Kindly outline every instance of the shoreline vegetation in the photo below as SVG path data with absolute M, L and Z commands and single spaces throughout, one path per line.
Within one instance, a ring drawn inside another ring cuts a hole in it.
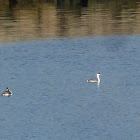
M 35 6 L 43 2 L 55 4 L 58 6 L 66 6 L 64 5 L 74 6 L 72 7 L 77 6 L 86 7 L 90 5 L 90 4 L 99 3 L 99 4 L 101 3 L 114 5 L 115 3 L 115 5 L 126 6 L 126 5 L 129 6 L 133 6 L 138 5 L 136 4 L 140 1 L 138 0 L 0 0 L 0 5 L 8 5 L 13 6 L 20 5 L 18 6 L 33 5 Z

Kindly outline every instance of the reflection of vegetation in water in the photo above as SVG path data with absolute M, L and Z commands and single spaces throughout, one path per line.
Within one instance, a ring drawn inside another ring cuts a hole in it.
M 24 7 L 28 5 L 32 6 L 36 6 L 41 3 L 43 2 L 47 3 L 51 3 L 55 5 L 56 5 L 57 8 L 66 8 L 64 9 L 69 8 L 79 8 L 77 7 L 81 6 L 80 2 L 85 1 L 89 2 L 87 3 L 87 7 L 93 7 L 96 8 L 96 6 L 102 6 L 106 9 L 114 9 L 114 8 L 118 10 L 120 10 L 126 8 L 136 8 L 138 3 L 136 3 L 140 1 L 136 0 L 16 0 L 18 1 L 18 5 L 20 5 L 24 6 Z M 3 1 L 3 0 L 0 0 L 0 4 Z M 4 0 L 6 1 L 7 1 L 9 0 Z M 95 7 L 94 6 L 95 4 Z
M 106 1 L 100 0 L 89 0 L 88 7 L 90 7 L 94 9 L 94 10 L 99 9 L 101 9 L 105 11 L 105 12 L 107 11 L 111 11 L 112 15 L 112 17 L 118 17 L 120 16 L 122 11 L 125 10 L 130 9 L 135 11 L 136 10 L 138 6 L 138 2 L 137 1 L 139 0 L 104 0 Z
M 87 8 L 92 10 L 88 10 L 92 13 L 98 9 L 103 9 L 101 10 L 105 12 L 107 11 L 111 11 L 113 17 L 119 17 L 121 14 L 122 10 L 132 9 L 135 12 L 136 9 L 138 8 L 139 0 L 86 0 L 88 1 Z M 46 3 L 50 4 L 58 9 L 60 9 L 75 10 L 73 9 L 80 10 L 81 8 L 81 6 L 80 1 L 84 1 L 85 0 L 16 0 L 19 2 L 16 5 L 16 9 L 23 8 L 25 9 L 38 8 L 38 6 L 41 10 L 41 5 L 42 3 Z M 8 3 L 8 0 L 0 0 L 0 9 L 1 11 L 8 10 L 8 5 L 4 6 L 4 5 Z M 2 1 L 4 3 L 1 5 Z
M 103 1 L 105 2 L 101 1 L 96 1 L 96 3 L 98 3 L 102 4 L 110 9 L 113 9 L 115 7 L 119 8 L 117 9 L 122 8 L 133 8 L 137 5 L 137 1 L 135 0 L 117 0 L 113 1 L 115 0 L 111 0 L 109 1 Z
M 5 19 L 0 21 L 0 27 L 3 32 L 0 37 L 1 40 L 7 41 L 7 35 L 11 41 L 16 38 L 23 39 L 35 37 L 41 37 L 43 38 L 61 36 L 80 36 L 99 35 L 114 34 L 135 33 L 139 33 L 139 24 L 138 20 L 140 16 L 139 11 L 139 5 L 140 3 L 135 0 L 88 0 L 88 5 L 84 7 L 80 4 L 80 0 L 18 0 L 18 3 L 16 5 L 12 5 L 11 7 L 7 4 L 0 5 L 0 15 L 1 19 Z M 22 35 L 21 33 L 22 30 Z

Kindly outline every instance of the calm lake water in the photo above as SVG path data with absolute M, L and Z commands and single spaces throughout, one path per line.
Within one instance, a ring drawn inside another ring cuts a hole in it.
M 88 7 L 80 7 L 84 14 L 79 17 L 76 9 L 58 9 L 51 3 L 44 3 L 41 7 L 52 6 L 50 9 L 46 9 L 44 15 L 50 11 L 49 18 L 42 17 L 42 21 L 31 19 L 36 17 L 36 12 L 34 8 L 30 9 L 26 8 L 13 7 L 12 11 L 3 9 L 1 14 L 0 33 L 1 38 L 0 49 L 0 73 L 1 81 L 0 88 L 1 94 L 7 86 L 14 94 L 10 97 L 0 97 L 0 139 L 3 140 L 54 140 L 140 140 L 140 110 L 139 112 L 140 104 L 140 66 L 139 62 L 140 54 L 140 33 L 139 26 L 140 12 L 139 2 L 135 8 L 135 13 L 133 7 L 122 9 L 121 18 L 116 14 L 119 18 L 112 20 L 107 14 L 114 14 L 114 11 L 107 10 L 102 3 L 94 5 L 88 5 Z M 86 83 L 87 79 L 96 78 L 96 72 L 102 73 L 100 86 L 94 83 Z M 67 18 L 62 22 L 62 17 L 56 12 L 59 12 Z M 58 25 L 56 19 L 60 20 L 59 27 Z M 52 11 L 56 11 L 53 16 Z M 104 18 L 103 22 L 100 17 Z M 17 14 L 15 10 L 19 10 Z M 102 12 L 104 9 L 106 13 Z M 17 16 L 13 15 L 14 12 Z M 72 20 L 74 18 L 77 20 Z

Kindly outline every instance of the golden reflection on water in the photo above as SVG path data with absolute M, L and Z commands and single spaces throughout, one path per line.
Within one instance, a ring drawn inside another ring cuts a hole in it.
M 1 8 L 0 6 L 0 41 L 2 42 L 17 41 L 30 40 L 45 39 L 61 37 L 68 37 L 73 38 L 77 37 L 90 36 L 115 35 L 123 35 L 140 34 L 140 1 L 130 5 L 119 5 L 119 3 L 112 2 L 108 3 L 98 2 L 93 2 L 89 2 L 87 7 L 83 7 L 77 6 L 78 7 L 71 6 L 67 6 L 63 5 L 62 7 L 52 3 L 41 3 L 35 6 L 25 6 L 23 7 L 19 5 L 13 6 L 15 7 L 10 8 L 6 5 Z

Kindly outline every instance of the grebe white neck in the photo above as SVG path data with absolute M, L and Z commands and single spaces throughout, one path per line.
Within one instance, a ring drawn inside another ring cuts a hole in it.
M 100 82 L 100 76 L 99 78 L 100 74 L 97 74 L 97 79 L 99 84 Z

